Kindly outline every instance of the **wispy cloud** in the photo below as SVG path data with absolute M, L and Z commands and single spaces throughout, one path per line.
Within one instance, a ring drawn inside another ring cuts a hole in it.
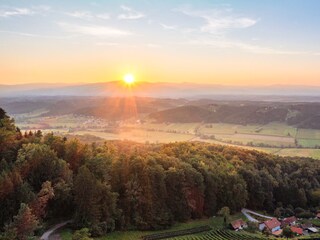
M 16 16 L 27 16 L 34 15 L 35 13 L 32 9 L 26 8 L 7 8 L 5 9 L 0 9 L 0 17 L 4 17 L 4 18 Z
M 65 13 L 66 15 L 71 17 L 83 19 L 88 20 L 92 19 L 94 16 L 90 13 L 92 12 L 86 11 L 75 11 L 71 12 L 67 12 Z
M 161 46 L 161 45 L 153 43 L 148 43 L 147 46 L 149 48 L 160 48 Z
M 119 43 L 115 42 L 98 42 L 94 44 L 97 46 L 116 46 L 121 45 Z
M 177 26 L 175 25 L 168 25 L 161 23 L 160 24 L 160 25 L 163 29 L 168 30 L 176 30 L 177 28 Z
M 103 13 L 95 15 L 97 18 L 104 19 L 105 20 L 110 19 L 110 14 L 106 13 Z
M 68 12 L 64 13 L 68 16 L 81 19 L 87 20 L 91 20 L 96 18 L 101 19 L 107 20 L 105 19 L 110 19 L 110 15 L 107 13 L 93 14 L 93 13 L 89 11 L 85 11 L 77 10 L 79 11 Z
M 244 51 L 253 53 L 257 54 L 276 55 L 305 55 L 312 54 L 311 52 L 305 51 L 295 51 L 276 49 L 270 47 L 266 47 L 252 44 L 249 44 L 241 42 L 224 39 L 195 39 L 187 42 L 187 44 L 203 46 L 207 47 L 209 46 L 210 47 L 222 49 L 239 49 Z
M 249 17 L 239 16 L 234 13 L 232 9 L 228 8 L 219 9 L 197 10 L 193 9 L 190 7 L 182 7 L 174 10 L 182 13 L 188 16 L 204 19 L 206 23 L 199 28 L 203 32 L 214 33 L 218 33 L 224 30 L 231 29 L 247 28 L 252 26 L 256 24 L 258 20 Z
M 130 35 L 133 33 L 115 28 L 98 25 L 84 25 L 72 24 L 60 22 L 58 24 L 64 31 L 84 35 L 94 36 L 97 37 L 118 37 Z
M 0 8 L 0 17 L 5 18 L 16 17 L 23 16 L 42 15 L 42 16 L 51 11 L 52 9 L 50 6 L 46 5 L 41 5 L 37 6 L 34 6 L 27 8 L 10 7 L 6 7 Z
M 0 31 L 0 33 L 8 34 L 17 35 L 24 37 L 40 38 L 53 39 L 69 39 L 75 36 L 59 36 L 49 35 L 39 34 L 23 32 L 7 31 Z
M 279 49 L 272 47 L 261 46 L 257 44 L 248 43 L 228 38 L 227 31 L 235 29 L 245 29 L 253 26 L 259 21 L 256 19 L 236 14 L 234 10 L 230 6 L 226 7 L 202 10 L 197 10 L 189 6 L 185 6 L 174 10 L 188 16 L 204 20 L 204 24 L 202 24 L 197 28 L 188 28 L 192 31 L 186 31 L 183 29 L 180 30 L 185 33 L 190 33 L 189 38 L 186 43 L 192 45 L 216 48 L 219 49 L 235 49 L 256 54 L 283 55 L 309 55 L 313 53 L 306 51 L 295 51 Z
M 118 19 L 129 20 L 133 20 L 140 19 L 145 17 L 145 14 L 137 11 L 127 6 L 123 5 L 121 5 L 121 9 L 125 12 L 121 14 L 118 17 Z

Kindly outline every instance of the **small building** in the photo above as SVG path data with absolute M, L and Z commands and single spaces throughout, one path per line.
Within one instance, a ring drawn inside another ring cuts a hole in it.
M 290 228 L 292 232 L 296 234 L 297 235 L 303 235 L 303 229 L 298 227 L 291 226 L 291 228 Z
M 306 222 L 308 223 L 301 224 L 301 228 L 304 230 L 308 230 L 307 229 L 312 227 L 312 224 L 310 222 Z
M 316 228 L 314 227 L 310 227 L 306 230 L 308 230 L 308 232 L 313 233 L 317 233 L 320 231 Z
M 237 220 L 231 222 L 231 226 L 233 230 L 237 231 L 243 229 L 243 228 L 247 228 L 247 223 L 245 222 L 241 219 L 237 219 Z
M 320 211 L 318 214 L 317 212 L 316 218 L 320 219 Z
M 261 231 L 265 229 L 266 227 L 270 232 L 274 233 L 273 232 L 280 230 L 281 224 L 277 219 L 278 218 L 273 218 L 271 219 L 259 224 L 259 228 Z
M 280 237 L 282 235 L 283 231 L 281 228 L 280 230 L 279 230 L 272 232 L 272 235 L 276 237 Z
M 286 218 L 282 220 L 281 225 L 282 229 L 283 228 L 287 226 L 292 226 L 296 224 L 297 218 L 295 216 L 291 216 L 291 217 Z

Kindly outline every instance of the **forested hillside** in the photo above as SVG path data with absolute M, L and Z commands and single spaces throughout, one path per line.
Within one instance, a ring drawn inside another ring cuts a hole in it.
M 273 122 L 279 122 L 300 128 L 315 129 L 320 129 L 320 104 L 308 102 L 303 103 L 281 102 L 241 101 L 222 101 L 206 99 L 199 100 L 177 99 L 169 99 L 141 97 L 37 97 L 39 98 L 1 99 L 1 107 L 5 108 L 10 114 L 24 114 L 26 116 L 33 113 L 40 117 L 60 116 L 65 115 L 90 116 L 104 119 L 108 121 L 118 121 L 133 118 L 145 119 L 146 120 L 150 118 L 158 122 L 185 123 L 197 122 L 216 123 L 226 123 L 246 125 L 249 124 L 267 124 Z
M 59 218 L 74 219 L 74 228 L 88 227 L 93 236 L 99 236 L 115 230 L 138 229 L 160 229 L 169 227 L 175 222 L 215 215 L 223 206 L 228 206 L 234 213 L 245 207 L 272 212 L 277 209 L 283 215 L 291 215 L 294 210 L 312 216 L 320 206 L 320 165 L 318 160 L 297 158 L 285 158 L 237 148 L 203 143 L 185 142 L 166 144 L 140 144 L 132 142 L 110 141 L 102 145 L 85 145 L 76 140 L 71 140 L 50 134 L 44 136 L 40 131 L 23 133 L 15 127 L 14 122 L 0 108 L 0 231 L 3 239 L 17 239 L 22 240 L 40 231 L 45 222 Z
M 216 122 L 239 124 L 245 125 L 248 124 L 267 124 L 273 122 L 280 122 L 296 126 L 300 128 L 305 128 L 320 129 L 319 112 L 320 114 L 320 104 L 316 103 L 298 103 L 294 104 L 282 103 L 253 103 L 240 103 L 232 102 L 230 103 L 221 103 L 201 105 L 188 105 L 164 110 L 156 112 L 150 114 L 150 117 L 159 122 L 176 122 L 180 123 L 199 122 L 218 123 Z

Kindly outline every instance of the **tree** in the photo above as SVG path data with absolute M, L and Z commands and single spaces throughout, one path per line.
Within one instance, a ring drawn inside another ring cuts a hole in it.
M 27 204 L 22 203 L 19 210 L 18 214 L 13 218 L 13 222 L 9 225 L 7 227 L 6 232 L 16 232 L 16 236 L 18 240 L 25 240 L 29 237 L 34 235 L 33 234 L 39 223 L 36 217 L 28 206 Z
M 218 212 L 219 215 L 223 217 L 224 221 L 224 225 L 227 226 L 229 222 L 230 212 L 230 211 L 229 207 L 225 207 L 221 208 Z
M 93 238 L 91 238 L 91 235 L 88 228 L 82 228 L 82 229 L 75 231 L 75 232 L 72 236 L 72 240 L 93 240 Z
M 284 228 L 283 231 L 283 236 L 287 238 L 287 239 L 293 237 L 294 235 L 294 234 L 289 226 L 288 226 Z
M 42 184 L 42 187 L 36 198 L 33 202 L 31 206 L 32 208 L 32 210 L 36 217 L 39 219 L 45 216 L 45 208 L 47 207 L 48 201 L 54 197 L 54 190 L 52 186 L 50 181 L 47 181 Z
M 95 211 L 95 203 L 96 205 L 95 192 L 96 180 L 94 176 L 86 166 L 82 166 L 79 170 L 74 182 L 75 206 L 76 204 L 76 222 L 82 226 L 88 226 L 90 223 L 95 222 L 94 215 L 100 213 L 97 211 Z

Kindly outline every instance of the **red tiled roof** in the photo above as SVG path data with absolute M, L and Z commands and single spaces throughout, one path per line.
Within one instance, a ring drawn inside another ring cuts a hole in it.
M 289 217 L 284 219 L 283 220 L 281 224 L 282 226 L 286 226 L 291 224 L 296 221 L 297 221 L 297 218 L 295 216 L 291 216 L 293 217 Z
M 272 230 L 272 229 L 276 227 L 281 226 L 281 223 L 276 219 L 278 218 L 271 218 L 273 219 L 264 222 L 264 223 L 268 229 Z
M 302 235 L 303 233 L 303 229 L 301 228 L 295 227 L 291 227 L 291 231 L 297 234 Z
M 237 219 L 239 220 L 236 220 L 232 222 L 231 223 L 231 224 L 234 229 L 238 229 L 242 227 L 244 224 L 245 226 L 245 222 L 241 219 Z
M 282 234 L 283 230 L 281 229 L 279 230 L 278 230 L 272 233 L 274 236 L 280 236 Z

